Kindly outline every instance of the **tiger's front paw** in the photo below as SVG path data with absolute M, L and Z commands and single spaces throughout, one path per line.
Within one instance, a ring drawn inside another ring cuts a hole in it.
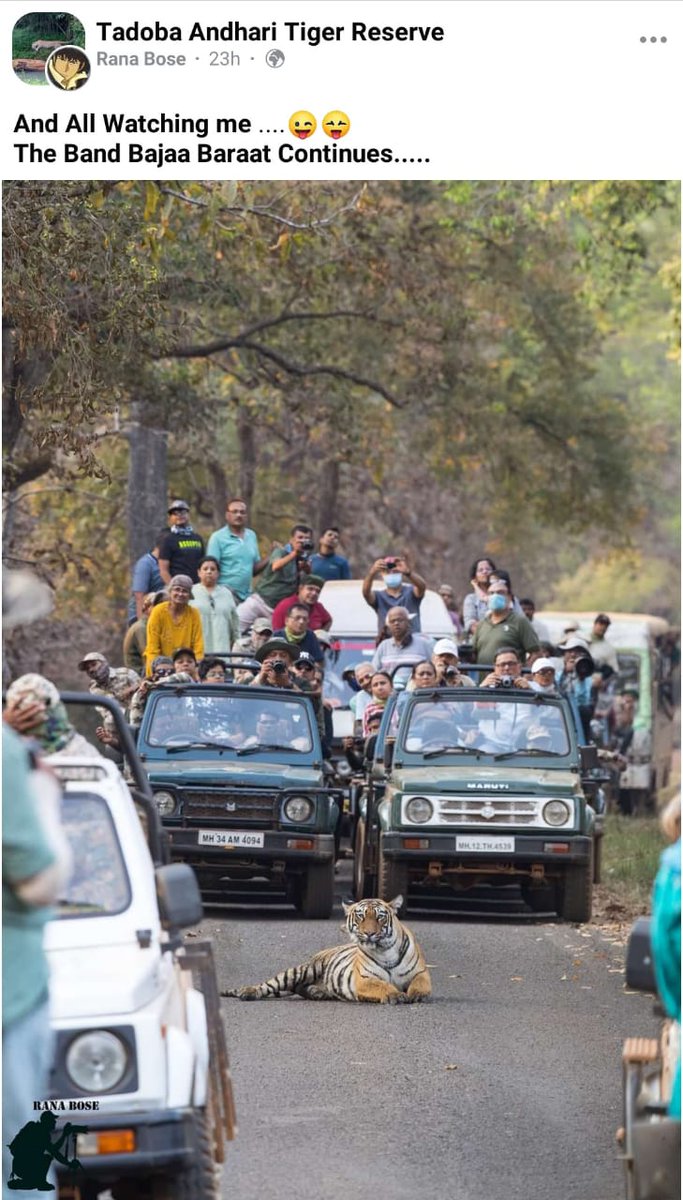
M 404 993 L 398 991 L 387 996 L 386 1003 L 393 1005 L 406 1004 L 411 1002 L 410 998 Z
M 233 989 L 225 989 L 221 991 L 220 995 L 237 998 L 244 1000 L 257 1000 L 260 994 L 258 986 L 244 986 L 244 987 Z

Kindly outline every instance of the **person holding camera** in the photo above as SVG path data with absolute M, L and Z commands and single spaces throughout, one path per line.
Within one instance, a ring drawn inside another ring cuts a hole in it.
M 496 653 L 494 659 L 494 670 L 485 677 L 479 686 L 483 688 L 508 689 L 518 688 L 523 689 L 531 689 L 531 684 L 522 674 L 522 664 L 520 656 L 517 650 L 509 646 L 503 646 Z
M 267 686 L 288 689 L 298 691 L 302 690 L 297 684 L 290 670 L 291 665 L 299 658 L 299 647 L 281 638 L 273 638 L 268 641 L 256 652 L 255 657 L 261 665 L 261 669 L 249 686 Z
M 432 662 L 435 668 L 438 686 L 468 686 L 470 681 L 459 672 L 459 659 L 458 648 L 455 642 L 449 638 L 442 638 L 437 641 L 432 652 Z
M 584 733 L 586 744 L 592 741 L 590 725 L 595 709 L 596 691 L 593 685 L 593 676 L 595 672 L 595 664 L 584 640 L 579 637 L 570 637 L 562 644 L 563 656 L 563 666 L 557 680 L 558 691 L 570 700 L 577 707 Z
M 272 550 L 254 591 L 238 607 L 241 636 L 248 632 L 257 617 L 272 618 L 275 607 L 280 601 L 297 593 L 302 580 L 311 570 L 310 560 L 313 549 L 312 527 L 298 523 L 291 530 L 289 542 L 283 547 L 277 547 Z
M 408 612 L 412 631 L 421 632 L 419 609 L 426 590 L 426 582 L 411 566 L 408 556 L 405 552 L 398 555 L 390 555 L 374 562 L 363 581 L 362 594 L 367 604 L 377 612 L 378 622 L 378 639 L 383 635 L 390 609 L 396 606 L 404 608 Z M 384 590 L 373 590 L 373 582 L 381 574 L 384 578 Z

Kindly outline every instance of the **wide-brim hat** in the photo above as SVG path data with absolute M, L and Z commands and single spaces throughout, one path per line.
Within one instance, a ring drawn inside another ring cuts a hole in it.
M 281 638 L 271 638 L 262 646 L 256 651 L 254 656 L 258 662 L 262 663 L 267 655 L 274 650 L 281 650 L 285 652 L 293 663 L 299 656 L 299 646 L 292 644 Z

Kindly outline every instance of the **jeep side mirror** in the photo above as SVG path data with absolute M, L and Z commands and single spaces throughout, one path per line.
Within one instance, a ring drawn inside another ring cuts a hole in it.
M 597 768 L 599 764 L 598 753 L 598 748 L 594 745 L 581 745 L 579 748 L 580 766 L 582 771 L 588 771 Z
M 627 986 L 635 990 L 656 993 L 657 989 L 652 958 L 650 929 L 651 923 L 651 917 L 639 917 L 633 926 L 629 937 L 626 960 L 626 980 Z
M 157 893 L 162 928 L 171 931 L 177 931 L 197 924 L 203 918 L 203 907 L 197 879 L 191 867 L 184 863 L 173 863 L 159 867 L 155 872 Z
M 391 737 L 387 737 L 385 740 L 383 755 L 383 765 L 387 771 L 391 768 L 395 743 L 395 738 Z

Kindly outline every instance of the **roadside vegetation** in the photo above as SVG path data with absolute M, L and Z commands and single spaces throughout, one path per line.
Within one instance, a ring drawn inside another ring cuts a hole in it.
M 634 917 L 650 911 L 652 887 L 659 863 L 659 857 L 667 841 L 655 816 L 627 817 L 617 814 L 609 814 L 606 819 L 606 827 L 603 849 L 602 883 L 598 891 L 608 910 L 614 911 L 623 906 L 627 915 Z

